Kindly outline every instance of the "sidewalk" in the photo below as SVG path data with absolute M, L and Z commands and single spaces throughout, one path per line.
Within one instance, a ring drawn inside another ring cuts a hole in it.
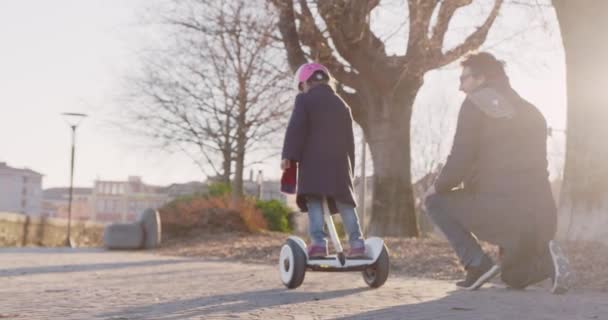
M 474 292 L 459 290 L 450 282 L 421 279 L 391 277 L 383 288 L 369 290 L 358 273 L 307 273 L 304 284 L 296 290 L 287 290 L 281 285 L 276 268 L 271 266 L 162 256 L 137 252 L 111 252 L 95 249 L 61 249 L 9 248 L 0 250 L 0 319 L 264 319 L 565 319 L 608 319 L 608 293 L 586 292 L 573 292 L 563 296 L 552 295 L 540 288 L 534 288 L 521 292 L 493 286 Z

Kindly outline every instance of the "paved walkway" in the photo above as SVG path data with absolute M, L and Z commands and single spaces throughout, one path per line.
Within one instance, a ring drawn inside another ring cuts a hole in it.
M 307 273 L 304 284 L 296 290 L 286 290 L 280 283 L 275 266 L 244 264 L 229 262 L 167 257 L 137 252 L 114 252 L 86 249 L 54 249 L 17 248 L 13 249 L 0 249 L 0 319 L 259 319 L 569 319 L 608 319 L 608 293 L 573 292 L 563 296 L 552 295 L 539 287 L 520 292 L 492 285 L 475 293 L 459 290 L 449 282 L 409 278 L 391 277 L 383 288 L 368 290 L 359 273 Z

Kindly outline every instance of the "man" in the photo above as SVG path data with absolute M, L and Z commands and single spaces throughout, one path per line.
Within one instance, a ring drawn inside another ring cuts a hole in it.
M 522 289 L 529 285 L 551 277 L 553 281 L 552 293 L 562 293 L 568 290 L 571 278 L 567 259 L 553 239 L 556 227 L 556 209 L 548 179 L 546 148 L 547 127 L 544 117 L 534 106 L 519 96 L 511 87 L 502 62 L 489 53 L 470 54 L 461 64 L 460 89 L 467 95 L 459 113 L 457 127 L 451 152 L 433 187 L 427 191 L 425 202 L 428 214 L 445 235 L 458 256 L 466 271 L 466 278 L 456 284 L 474 291 L 500 273 L 503 281 L 511 287 Z M 477 238 L 500 246 L 500 265 L 496 264 L 482 251 Z

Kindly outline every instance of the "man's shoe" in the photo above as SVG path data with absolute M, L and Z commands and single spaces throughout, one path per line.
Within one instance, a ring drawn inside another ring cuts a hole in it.
M 328 254 L 328 249 L 326 245 L 319 245 L 313 244 L 309 246 L 307 251 L 309 259 L 326 257 Z
M 457 286 L 465 288 L 469 290 L 476 290 L 484 284 L 500 273 L 500 267 L 494 264 L 491 259 L 486 256 L 482 261 L 481 265 L 477 267 L 468 267 L 465 279 L 456 283 Z
M 572 285 L 574 275 L 571 270 L 569 262 L 562 249 L 554 239 L 549 242 L 549 248 L 553 262 L 554 272 L 553 277 L 552 275 L 553 284 L 551 292 L 555 294 L 562 294 L 567 292 Z
M 476 280 L 474 284 L 467 288 L 467 290 L 469 290 L 473 291 L 479 289 L 482 285 L 486 283 L 499 274 L 501 270 L 499 265 L 493 265 L 488 271 L 484 273 Z
M 479 274 L 476 268 L 467 268 L 466 273 L 466 278 L 462 280 L 455 283 L 459 287 L 466 288 L 470 286 L 479 278 Z

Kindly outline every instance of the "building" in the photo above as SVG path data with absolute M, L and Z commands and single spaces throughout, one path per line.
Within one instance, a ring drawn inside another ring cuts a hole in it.
M 244 194 L 252 196 L 262 200 L 278 200 L 284 203 L 287 203 L 287 196 L 280 191 L 280 181 L 276 180 L 269 180 L 261 182 L 261 184 L 255 181 L 243 181 L 243 188 Z
M 0 211 L 20 213 L 35 216 L 40 216 L 42 209 L 42 179 L 43 175 L 27 168 L 21 169 L 9 167 L 5 162 L 0 162 Z
M 140 177 L 136 176 L 130 176 L 127 181 L 113 181 L 95 180 L 93 190 L 91 197 L 92 209 L 92 220 L 103 222 L 130 222 L 134 221 L 139 213 L 148 208 L 157 209 L 167 202 L 169 198 L 165 191 L 166 188 L 144 184 Z
M 173 184 L 166 187 L 154 186 L 145 184 L 140 177 L 132 176 L 126 181 L 95 180 L 93 188 L 73 188 L 71 220 L 88 220 L 102 222 L 133 222 L 139 213 L 148 208 L 157 209 L 170 200 L 176 197 L 200 192 L 206 190 L 206 185 L 199 182 L 192 182 L 184 184 Z M 69 204 L 69 188 L 64 187 L 45 189 L 42 208 L 42 216 L 67 219 Z
M 208 185 L 204 183 L 196 181 L 192 181 L 187 183 L 175 183 L 168 186 L 163 189 L 163 192 L 167 194 L 170 199 L 174 199 L 183 196 L 187 196 L 197 194 L 204 194 L 208 192 Z
M 42 216 L 57 218 L 67 218 L 69 209 L 69 188 L 65 187 L 59 187 L 57 188 L 51 188 L 43 190 Z M 92 188 L 73 188 L 72 195 L 72 210 L 71 219 L 76 220 L 92 220 L 92 206 L 91 202 L 92 194 Z

